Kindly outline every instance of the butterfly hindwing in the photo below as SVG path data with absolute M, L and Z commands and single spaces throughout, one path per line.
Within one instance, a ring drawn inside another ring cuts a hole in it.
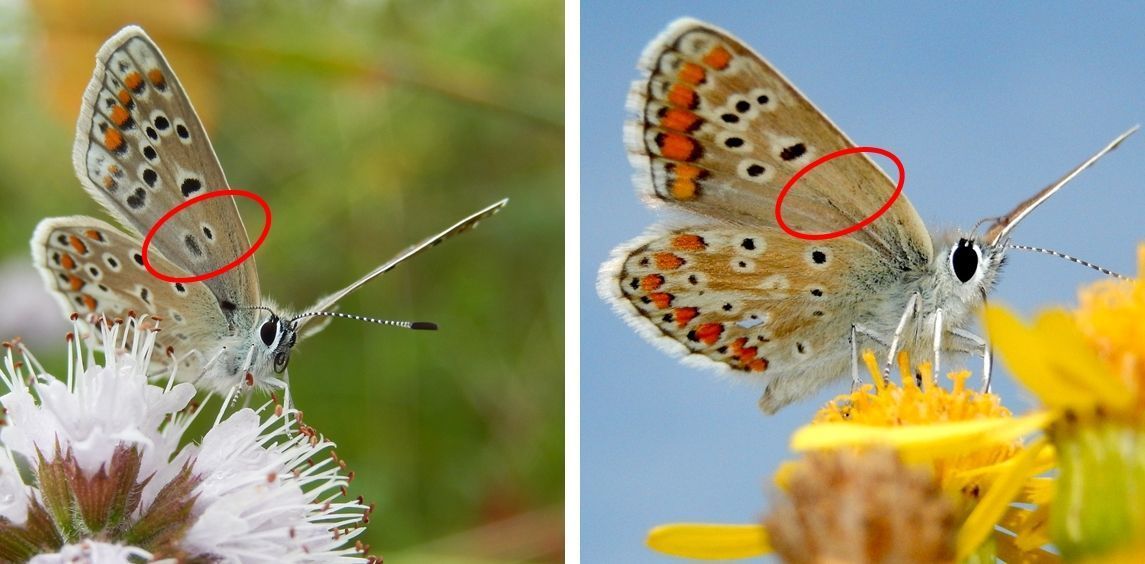
M 78 176 L 88 192 L 126 226 L 142 237 L 169 211 L 186 200 L 209 192 L 229 187 L 203 127 L 176 76 L 155 44 L 140 28 L 129 25 L 107 41 L 99 52 L 93 78 L 85 93 L 73 155 Z M 205 200 L 175 215 L 156 233 L 152 246 L 188 273 L 201 274 L 214 271 L 244 253 L 251 246 L 232 197 Z M 204 282 L 220 303 L 259 304 L 259 288 L 253 256 L 240 266 Z
M 140 252 L 141 243 L 107 223 L 90 217 L 73 216 L 45 219 L 37 226 L 31 241 L 34 264 L 50 292 L 61 305 L 65 313 L 98 314 L 113 319 L 146 313 L 159 320 L 160 331 L 156 338 L 161 350 L 171 349 L 175 353 L 189 352 L 193 344 L 216 341 L 222 337 L 217 328 L 227 327 L 211 292 L 201 283 L 172 283 L 159 280 L 145 270 Z M 155 268 L 179 277 L 188 275 L 157 252 L 148 258 Z
M 682 227 L 657 227 L 615 250 L 612 259 L 601 268 L 600 292 L 644 338 L 692 364 L 766 378 L 772 389 L 779 380 L 785 397 L 765 396 L 770 412 L 839 375 L 849 361 L 848 346 L 852 323 L 866 317 L 863 304 L 850 301 L 862 293 L 863 277 L 843 275 L 839 272 L 860 272 L 876 278 L 887 274 L 856 267 L 856 262 L 880 262 L 871 248 L 848 238 L 811 242 L 793 238 L 778 229 L 705 224 Z
M 776 197 L 788 179 L 817 158 L 854 145 L 843 133 L 762 57 L 723 30 L 691 19 L 678 20 L 648 46 L 639 65 L 646 77 L 634 84 L 628 105 L 634 115 L 627 128 L 627 143 L 642 194 L 650 200 L 722 220 L 748 225 L 775 226 Z M 854 225 L 883 206 L 896 188 L 888 175 L 863 154 L 831 160 L 804 177 L 783 203 L 784 221 L 794 229 L 808 233 L 828 233 Z M 932 248 L 927 230 L 905 197 L 900 197 L 885 216 L 854 236 L 890 256 L 908 256 L 912 265 L 927 264 Z

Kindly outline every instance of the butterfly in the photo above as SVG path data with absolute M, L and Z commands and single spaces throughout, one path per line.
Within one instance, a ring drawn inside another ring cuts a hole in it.
M 205 131 L 177 77 L 155 43 L 138 27 L 128 26 L 109 39 L 98 52 L 94 75 L 84 94 L 73 153 L 74 166 L 84 189 L 127 229 L 126 233 L 104 221 L 84 216 L 48 218 L 39 223 L 31 239 L 33 260 L 47 287 L 66 313 L 97 314 L 109 320 L 144 313 L 161 326 L 156 338 L 157 348 L 178 361 L 178 378 L 196 382 L 215 392 L 224 393 L 241 383 L 254 387 L 285 386 L 275 374 L 284 372 L 296 341 L 316 333 L 330 317 L 349 317 L 412 329 L 435 329 L 432 323 L 386 321 L 330 312 L 340 299 L 411 257 L 473 227 L 507 205 L 504 199 L 469 216 L 447 229 L 408 248 L 348 286 L 321 299 L 301 314 L 286 312 L 260 294 L 258 275 L 253 257 L 222 274 L 199 282 L 164 282 L 146 269 L 140 234 L 149 232 L 165 213 L 188 200 L 229 186 Z M 250 242 L 232 196 L 203 200 L 175 215 L 155 232 L 147 259 L 154 270 L 179 279 L 216 271 L 250 250 Z
M 674 22 L 645 49 L 638 65 L 643 74 L 630 91 L 625 138 L 639 194 L 650 205 L 676 214 L 615 249 L 599 271 L 598 292 L 641 336 L 687 363 L 763 379 L 768 383 L 758 405 L 768 415 L 844 376 L 850 366 L 853 381 L 858 382 L 857 350 L 870 347 L 887 355 L 888 364 L 898 350 L 939 362 L 941 353 L 983 353 L 986 373 L 991 369 L 987 342 L 967 329 L 996 281 L 1008 248 L 1061 253 L 1009 244 L 1009 232 L 1031 211 L 1135 130 L 1131 129 L 1067 175 L 991 223 L 984 233 L 956 231 L 933 236 L 904 195 L 873 223 L 849 235 L 813 241 L 787 234 L 776 221 L 777 199 L 786 182 L 816 159 L 855 144 L 767 61 L 728 32 L 687 17 Z M 782 202 L 783 221 L 797 233 L 831 234 L 859 223 L 892 199 L 896 183 L 864 153 L 831 160 L 807 174 Z

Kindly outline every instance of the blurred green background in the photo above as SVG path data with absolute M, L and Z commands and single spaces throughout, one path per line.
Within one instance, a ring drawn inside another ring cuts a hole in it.
M 0 325 L 6 338 L 23 333 L 48 369 L 63 374 L 63 334 L 44 322 L 62 316 L 28 275 L 28 239 L 37 221 L 46 216 L 81 214 L 106 217 L 76 181 L 70 159 L 76 116 L 99 44 L 126 23 L 140 23 L 164 50 L 204 119 L 231 185 L 262 194 L 274 212 L 273 229 L 256 256 L 264 294 L 299 308 L 353 280 L 406 246 L 505 196 L 512 201 L 500 215 L 385 275 L 343 302 L 340 311 L 387 318 L 436 321 L 440 332 L 409 332 L 340 320 L 297 348 L 290 364 L 293 393 L 308 422 L 339 444 L 338 453 L 356 473 L 350 492 L 378 505 L 365 539 L 375 553 L 393 562 L 558 561 L 563 551 L 563 4 L 538 0 L 279 2 L 83 2 L 48 0 L 0 3 Z M 262 227 L 257 207 L 241 204 L 249 230 Z

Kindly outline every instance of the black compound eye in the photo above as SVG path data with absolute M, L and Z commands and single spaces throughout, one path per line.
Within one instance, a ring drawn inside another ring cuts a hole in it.
M 277 335 L 278 318 L 272 316 L 268 321 L 264 322 L 260 329 L 260 337 L 266 346 L 271 346 Z
M 953 251 L 951 257 L 951 266 L 956 276 L 960 282 L 965 283 L 974 277 L 977 270 L 979 260 L 978 253 L 968 241 L 962 240 L 958 244 Z

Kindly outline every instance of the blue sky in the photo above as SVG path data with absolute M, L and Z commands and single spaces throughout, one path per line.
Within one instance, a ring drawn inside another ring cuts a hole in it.
M 858 144 L 889 148 L 903 160 L 907 173 L 906 192 L 930 228 L 969 227 L 983 217 L 1001 214 L 1075 165 L 1131 125 L 1145 122 L 1145 11 L 1132 4 L 1106 6 L 1101 12 L 1075 4 L 910 3 L 816 4 L 798 7 L 759 2 L 626 2 L 595 0 L 582 2 L 581 281 L 582 385 L 582 559 L 587 562 L 670 562 L 643 547 L 644 533 L 655 524 L 680 521 L 751 522 L 766 512 L 768 479 L 780 462 L 790 457 L 786 439 L 822 402 L 847 389 L 844 382 L 769 419 L 756 410 L 759 389 L 679 364 L 636 335 L 595 295 L 595 271 L 613 247 L 641 233 L 657 217 L 636 198 L 621 136 L 625 98 L 641 49 L 674 18 L 688 14 L 728 29 L 770 60 Z M 1136 135 L 1041 208 L 1014 232 L 1014 242 L 1045 246 L 1080 256 L 1123 272 L 1134 272 L 1135 245 L 1145 239 L 1145 134 Z M 1050 257 L 1014 252 L 992 298 L 1029 314 L 1044 306 L 1073 303 L 1078 285 L 1097 278 L 1095 273 Z M 1002 372 L 997 390 L 1009 406 L 1020 411 L 1030 401 Z

